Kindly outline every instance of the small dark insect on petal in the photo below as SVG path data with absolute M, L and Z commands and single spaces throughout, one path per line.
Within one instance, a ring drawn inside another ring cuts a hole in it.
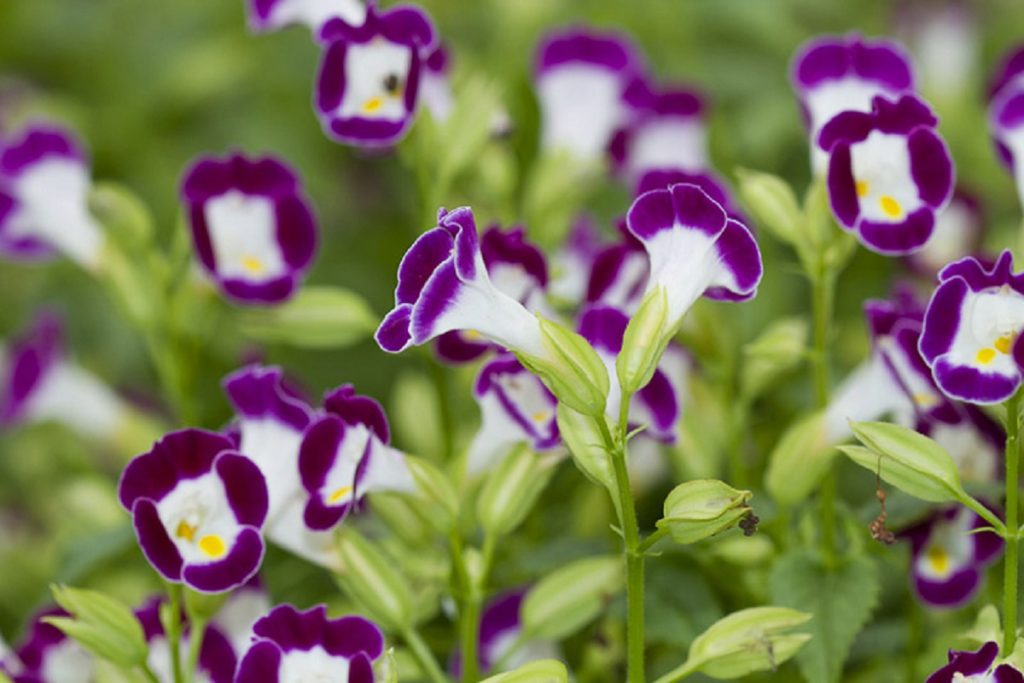
M 383 81 L 383 86 L 386 92 L 393 95 L 397 93 L 400 87 L 401 83 L 400 79 L 397 75 L 392 73 L 386 76 Z

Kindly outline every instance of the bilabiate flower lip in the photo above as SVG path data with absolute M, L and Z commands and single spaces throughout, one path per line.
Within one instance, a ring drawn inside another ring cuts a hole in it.
M 483 337 L 505 348 L 541 357 L 547 355 L 537 318 L 520 303 L 497 288 L 491 281 L 484 263 L 472 212 L 467 206 L 449 212 L 441 208 L 438 217 L 438 226 L 422 234 L 405 254 L 399 266 L 394 308 L 385 316 L 374 337 L 384 351 L 397 354 L 412 345 L 421 345 L 451 330 L 474 330 Z
M 476 379 L 473 392 L 481 411 L 481 425 L 468 449 L 467 471 L 474 476 L 491 468 L 517 443 L 528 443 L 536 451 L 550 450 L 561 444 L 556 416 L 557 399 L 538 378 L 525 369 L 513 354 L 504 353 L 484 363 Z
M 211 623 L 205 629 L 197 663 L 197 678 L 211 683 L 232 683 L 237 665 L 237 655 L 230 641 L 216 624 Z M 166 600 L 162 597 L 155 597 L 148 600 L 139 608 L 133 611 L 140 624 L 149 650 L 147 664 L 160 681 L 173 681 L 172 657 L 168 640 L 163 626 L 160 620 L 160 607 Z M 190 644 L 190 626 L 182 613 L 183 629 L 181 643 L 182 651 L 187 652 Z
M 260 532 L 267 515 L 267 488 L 263 475 L 253 462 L 235 450 L 232 442 L 222 435 L 197 429 L 185 429 L 165 436 L 148 452 L 133 459 L 124 470 L 119 483 L 118 494 L 122 506 L 131 512 L 138 541 L 148 561 L 166 581 L 185 584 L 198 591 L 212 593 L 227 591 L 242 585 L 256 573 L 263 559 L 264 543 Z
M 277 30 L 293 24 L 303 24 L 310 28 L 314 35 L 318 35 L 323 26 L 332 19 L 339 18 L 352 25 L 359 25 L 365 20 L 366 8 L 360 0 L 247 0 L 249 24 L 252 31 L 258 33 Z
M 948 650 L 948 663 L 929 676 L 925 683 L 957 683 L 961 681 L 990 681 L 994 683 L 1024 683 L 1024 674 L 1010 663 L 995 664 L 999 653 L 999 647 L 996 642 L 990 641 L 985 643 L 975 652 Z
M 190 225 L 193 242 L 200 264 L 227 297 L 240 304 L 261 304 L 281 302 L 291 297 L 311 265 L 317 246 L 316 222 L 309 203 L 302 192 L 297 174 L 280 160 L 273 157 L 249 158 L 237 153 L 223 158 L 204 156 L 194 162 L 183 178 L 181 193 Z
M 0 252 L 14 260 L 40 259 L 56 250 L 87 269 L 95 269 L 100 266 L 105 239 L 102 229 L 88 212 L 87 199 L 91 184 L 89 163 L 82 147 L 70 132 L 52 124 L 35 123 L 27 126 L 13 139 L 0 144 Z
M 934 230 L 936 213 L 944 208 L 952 195 L 954 184 L 954 170 L 951 156 L 944 142 L 935 129 L 937 119 L 925 103 L 913 95 L 904 95 L 897 100 L 875 97 L 870 112 L 848 111 L 836 115 L 822 128 L 818 141 L 819 147 L 829 152 L 827 183 L 830 205 L 841 226 L 855 232 L 863 245 L 879 254 L 904 255 L 924 247 Z
M 365 22 L 357 26 L 336 18 L 325 23 L 319 37 L 326 45 L 318 74 L 314 105 L 324 131 L 329 137 L 343 143 L 366 147 L 390 146 L 403 137 L 413 120 L 417 107 L 424 60 L 436 46 L 437 35 L 430 17 L 417 6 L 400 5 L 381 12 L 372 4 L 367 7 Z
M 235 683 L 285 683 L 296 680 L 343 680 L 352 683 L 375 683 L 373 664 L 383 653 L 384 645 L 383 634 L 374 623 L 360 616 L 347 616 L 335 619 L 328 619 L 325 606 L 321 605 L 302 612 L 288 604 L 277 607 L 255 624 L 253 642 L 242 658 L 235 679 Z
M 673 185 L 683 183 L 697 186 L 723 207 L 730 218 L 746 224 L 746 217 L 730 193 L 727 182 L 717 174 L 707 169 L 690 171 L 673 168 L 651 168 L 643 173 L 637 181 L 634 194 L 638 196 L 652 190 L 665 189 Z
M 19 669 L 10 671 L 16 683 L 47 683 L 51 681 L 60 681 L 64 683 L 91 683 L 95 672 L 95 658 L 80 645 L 55 626 L 44 622 L 42 618 L 50 616 L 69 617 L 69 613 L 58 607 L 49 607 L 35 613 L 21 641 L 15 646 L 14 653 Z
M 1020 365 L 1024 355 L 1020 334 L 1024 326 L 1024 275 L 1013 273 L 1013 256 L 1005 250 L 992 267 L 987 270 L 976 258 L 968 257 L 949 265 L 939 273 L 940 284 L 933 294 L 926 313 L 919 348 L 938 385 L 947 396 L 975 404 L 998 403 L 1012 396 L 1022 382 Z
M 627 39 L 617 34 L 600 32 L 584 27 L 573 27 L 549 34 L 538 47 L 534 71 L 534 81 L 541 112 L 541 147 L 546 150 L 563 150 L 586 162 L 596 161 L 603 157 L 616 129 L 626 121 L 627 110 L 623 96 L 628 86 L 641 72 L 641 62 L 635 49 Z
M 865 39 L 855 33 L 845 36 L 821 36 L 810 40 L 797 51 L 791 67 L 791 81 L 807 121 L 810 134 L 812 167 L 817 174 L 826 170 L 827 156 L 816 144 L 821 130 L 834 117 L 844 111 L 871 111 L 873 98 L 881 94 L 892 98 L 913 90 L 914 80 L 908 56 L 902 47 L 892 41 Z

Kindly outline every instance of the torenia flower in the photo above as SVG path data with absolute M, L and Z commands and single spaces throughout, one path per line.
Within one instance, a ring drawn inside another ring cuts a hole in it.
M 289 25 L 298 24 L 306 25 L 313 31 L 314 35 L 318 34 L 323 25 L 333 18 L 339 18 L 352 25 L 359 25 L 364 21 L 366 14 L 366 6 L 359 0 L 247 0 L 250 27 L 255 32 L 265 32 L 277 30 Z
M 669 338 L 677 331 L 687 310 L 702 295 L 715 299 L 738 301 L 748 300 L 754 296 L 763 272 L 759 248 L 748 228 L 734 219 L 729 218 L 724 208 L 696 185 L 676 184 L 667 189 L 648 191 L 636 199 L 628 212 L 627 221 L 629 231 L 640 240 L 649 257 L 651 272 L 644 296 L 662 287 L 667 300 L 666 321 L 663 334 Z
M 958 259 L 975 254 L 980 245 L 984 232 L 984 222 L 981 204 L 974 195 L 957 188 L 946 207 L 936 214 L 935 227 L 931 237 L 921 249 L 906 256 L 906 264 L 918 274 L 932 281 L 944 266 Z
M 437 39 L 434 27 L 428 15 L 416 6 L 396 6 L 384 12 L 370 4 L 362 24 L 351 24 L 342 19 L 332 19 L 321 30 L 321 39 L 327 44 L 318 75 L 315 108 L 325 133 L 336 141 L 363 147 L 389 146 L 401 139 L 411 124 L 417 107 L 422 71 L 422 61 L 435 47 Z
M 847 36 L 823 36 L 810 40 L 799 49 L 794 59 L 791 71 L 791 80 L 807 120 L 810 131 L 812 168 L 817 174 L 825 171 L 828 158 L 826 151 L 818 148 L 819 133 L 832 118 L 844 111 L 867 112 L 871 110 L 873 99 L 879 95 L 894 97 L 913 89 L 913 78 L 908 57 L 902 47 L 890 41 L 864 39 L 854 34 Z
M 27 127 L 13 140 L 0 144 L 0 252 L 14 259 L 38 258 L 56 250 L 89 270 L 99 267 L 105 237 L 100 227 L 88 212 L 87 198 L 91 182 L 88 160 L 78 141 L 66 130 L 47 124 L 35 124 Z
M 844 112 L 834 117 L 821 131 L 819 146 L 830 153 L 828 171 L 828 193 L 833 212 L 843 227 L 856 232 L 862 244 L 881 254 L 898 255 L 910 253 L 922 247 L 934 232 L 936 214 L 943 209 L 952 195 L 954 180 L 952 159 L 944 142 L 935 130 L 937 120 L 927 105 L 912 95 L 905 95 L 895 102 L 881 97 L 874 98 L 871 112 Z
M 488 603 L 481 615 L 478 643 L 479 670 L 489 675 L 516 669 L 530 662 L 545 659 L 558 659 L 557 647 L 551 641 L 537 639 L 522 642 L 523 629 L 521 609 L 527 590 L 520 588 L 507 591 L 496 596 Z M 451 660 L 450 669 L 457 680 L 462 678 L 461 653 L 456 649 Z
M 641 242 L 623 225 L 619 226 L 622 236 L 619 242 L 605 246 L 594 256 L 587 284 L 585 302 L 590 305 L 607 305 L 632 313 L 639 306 L 645 287 L 650 276 L 650 262 Z
M 340 522 L 366 493 L 387 490 L 414 491 L 415 484 L 403 454 L 389 446 L 389 426 L 383 410 L 379 403 L 369 397 L 357 395 L 349 384 L 330 392 L 325 398 L 324 407 L 328 414 L 312 423 L 304 435 L 299 454 L 298 463 L 302 484 L 308 496 L 304 511 L 305 525 L 314 530 L 328 530 Z
M 976 681 L 980 683 L 1024 683 L 1024 674 L 1010 663 L 995 664 L 1000 650 L 996 642 L 988 641 L 977 652 L 949 651 L 948 656 L 949 663 L 929 676 L 925 683 L 967 683 Z
M 676 184 L 682 183 L 696 185 L 724 208 L 729 217 L 741 222 L 746 220 L 744 215 L 732 197 L 725 180 L 710 170 L 693 170 L 689 171 L 675 168 L 652 168 L 642 174 L 636 184 L 635 195 L 638 196 L 649 191 L 659 189 L 666 189 Z
M 173 654 L 159 615 L 163 598 L 158 597 L 150 599 L 134 613 L 142 627 L 148 647 L 147 664 L 160 683 L 174 683 Z M 197 664 L 196 681 L 202 683 L 232 683 L 237 665 L 237 657 L 231 643 L 216 625 L 211 623 L 205 630 Z M 189 626 L 186 622 L 178 654 L 182 657 L 181 666 L 186 668 L 185 655 L 189 650 L 190 634 Z
M 480 250 L 489 278 L 497 289 L 525 306 L 529 310 L 541 311 L 545 308 L 544 295 L 548 282 L 547 263 L 543 252 L 525 238 L 525 229 L 518 227 L 503 230 L 495 226 L 484 232 L 480 241 Z M 479 334 L 472 331 L 453 330 L 438 337 L 436 343 L 436 351 L 443 360 L 453 363 L 469 362 L 484 354 L 494 346 L 481 338 Z
M 638 78 L 625 90 L 624 99 L 630 110 L 629 123 L 617 133 L 611 149 L 614 161 L 624 176 L 633 183 L 646 172 L 655 169 L 671 169 L 695 172 L 708 166 L 707 133 L 703 116 L 705 103 L 698 92 L 685 88 L 673 88 L 657 91 L 644 79 Z
M 565 242 L 552 258 L 552 278 L 548 289 L 551 297 L 568 304 L 575 304 L 582 300 L 585 295 L 589 276 L 594 260 L 601 248 L 598 233 L 588 216 L 579 216 L 573 226 Z
M 538 319 L 514 298 L 503 292 L 492 282 L 482 256 L 475 223 L 471 210 L 465 207 L 449 212 L 441 209 L 438 218 L 438 226 L 424 233 L 407 251 L 399 267 L 394 309 L 383 320 L 374 337 L 383 350 L 396 354 L 411 345 L 419 345 L 451 330 L 469 330 L 503 347 L 537 356 L 546 356 Z
M 65 355 L 61 321 L 56 315 L 45 313 L 40 315 L 31 328 L 7 348 L 0 366 L 0 375 L 3 383 L 0 387 L 0 427 L 21 423 L 32 423 L 52 420 L 63 424 L 79 434 L 98 439 L 111 439 L 117 436 L 128 416 L 128 410 L 119 397 L 99 379 L 73 362 Z
M 564 150 L 585 163 L 602 159 L 616 129 L 625 122 L 628 112 L 623 97 L 627 87 L 639 73 L 639 61 L 631 44 L 620 36 L 595 32 L 584 28 L 573 28 L 551 34 L 540 45 L 536 59 L 534 80 L 541 113 L 541 147 L 546 150 Z
M 254 575 L 262 562 L 264 545 L 260 531 L 267 514 L 267 487 L 258 467 L 251 460 L 234 451 L 234 444 L 223 435 L 196 429 L 187 429 L 169 434 L 154 445 L 151 451 L 132 460 L 122 474 L 119 486 L 119 501 L 132 514 L 137 537 L 144 554 L 154 568 L 169 582 L 181 582 L 201 592 L 222 592 L 241 586 Z
M 314 680 L 343 681 L 350 683 L 373 683 L 376 679 L 372 663 L 383 654 L 383 636 L 379 628 L 368 620 L 358 616 L 348 616 L 330 620 L 323 605 L 301 612 L 289 605 L 279 605 L 255 624 L 253 642 L 241 661 L 235 679 L 236 683 L 295 683 Z
M 200 263 L 226 296 L 239 303 L 274 303 L 288 299 L 299 285 L 314 256 L 317 242 L 315 220 L 308 202 L 302 193 L 297 175 L 281 161 L 271 157 L 251 159 L 235 154 L 222 159 L 202 157 L 188 170 L 182 184 L 182 196 L 190 222 L 193 241 Z
M 1000 157 L 1012 170 L 1020 199 L 1024 204 L 1024 83 L 1009 84 L 990 104 L 989 115 L 990 125 Z
M 976 259 L 969 257 L 949 265 L 939 273 L 940 285 L 933 294 L 926 313 L 919 348 L 938 385 L 946 395 L 971 403 L 984 404 L 1001 402 L 1014 394 L 1022 380 L 1019 360 L 1024 352 L 1018 339 L 1024 324 L 1024 278 L 1013 273 L 1013 256 L 1006 250 L 991 269 L 986 269 Z
M 424 60 L 420 86 L 420 95 L 422 103 L 436 121 L 443 122 L 448 119 L 455 105 L 450 76 L 450 57 L 447 47 L 440 42 L 435 48 Z
M 539 378 L 526 370 L 514 356 L 506 353 L 488 361 L 481 369 L 474 386 L 474 395 L 481 409 L 482 423 L 469 448 L 466 468 L 470 474 L 478 474 L 495 465 L 515 443 L 528 442 L 534 450 L 541 451 L 556 447 L 561 444 L 556 419 L 557 400 Z
M 912 574 L 915 591 L 922 601 L 932 606 L 952 608 L 968 602 L 980 587 L 985 568 L 997 558 L 1003 547 L 1003 541 L 996 533 L 972 531 L 987 526 L 987 522 L 967 508 L 957 507 L 941 512 L 903 534 L 910 539 L 912 546 Z
M 11 670 L 17 683 L 90 683 L 94 680 L 95 662 L 93 656 L 74 640 L 66 636 L 56 627 L 46 623 L 42 619 L 49 616 L 71 616 L 59 608 L 49 608 L 41 611 L 35 615 L 22 641 L 15 648 L 17 670 Z
M 898 34 L 904 35 L 920 71 L 923 91 L 947 100 L 958 97 L 970 96 L 969 92 L 979 56 L 980 38 L 976 13 L 970 5 L 959 0 L 947 0 L 938 2 L 915 3 L 907 2 L 897 9 L 896 21 Z
M 272 606 L 268 595 L 257 575 L 248 582 L 231 593 L 227 600 L 212 618 L 210 623 L 218 628 L 230 642 L 236 653 L 244 652 L 252 640 L 252 629 L 257 620 L 269 611 Z
M 1005 93 L 1009 93 L 1024 85 L 1024 45 L 1019 45 L 1004 56 L 999 66 L 993 74 L 989 84 L 988 94 L 989 100 L 995 100 Z

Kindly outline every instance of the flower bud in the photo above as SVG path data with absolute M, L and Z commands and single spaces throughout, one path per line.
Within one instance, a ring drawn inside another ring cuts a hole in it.
M 516 354 L 526 368 L 540 377 L 557 398 L 577 411 L 589 416 L 598 416 L 604 414 L 609 388 L 609 379 L 607 369 L 596 352 L 582 336 L 554 322 L 541 318 L 540 326 L 547 355 L 543 358 L 522 353 Z
M 335 575 L 336 581 L 352 600 L 359 604 L 371 619 L 377 622 L 387 630 L 400 631 L 412 624 L 413 602 L 408 581 L 396 571 L 394 565 L 377 548 L 350 525 L 345 525 L 339 533 L 338 548 L 343 569 Z
M 490 473 L 479 494 L 477 501 L 477 515 L 483 530 L 497 537 L 510 533 L 520 524 L 535 504 L 554 470 L 551 459 L 543 460 L 525 444 L 511 451 Z
M 576 632 L 597 616 L 604 608 L 613 595 L 620 591 L 624 583 L 623 560 L 616 556 L 598 556 L 578 560 L 562 567 L 542 579 L 527 593 L 522 606 L 523 633 L 526 637 L 553 640 L 559 640 Z
M 88 197 L 89 208 L 106 233 L 108 238 L 129 253 L 141 253 L 151 246 L 154 233 L 154 225 L 152 216 L 143 202 L 127 188 L 116 183 L 103 181 L 94 184 Z
M 420 502 L 407 495 L 393 492 L 376 492 L 369 495 L 374 515 L 382 519 L 388 528 L 392 532 L 404 542 L 415 547 L 434 542 L 437 521 L 430 519 L 431 510 L 424 510 Z
M 774 323 L 755 340 L 743 348 L 744 362 L 741 384 L 741 392 L 748 399 L 758 396 L 781 376 L 795 368 L 802 361 L 808 335 L 807 321 L 799 316 L 780 320 Z
M 447 476 L 431 463 L 423 459 L 412 456 L 406 456 L 406 461 L 417 488 L 417 497 L 427 505 L 430 513 L 428 519 L 440 533 L 448 533 L 458 519 L 458 497 Z
M 742 169 L 738 172 L 739 180 L 739 194 L 758 224 L 782 241 L 789 244 L 798 244 L 801 240 L 800 230 L 804 222 L 804 216 L 799 204 L 791 188 L 782 178 L 766 173 Z
M 350 346 L 369 337 L 376 328 L 378 320 L 364 299 L 352 291 L 338 287 L 322 286 L 306 286 L 287 302 L 274 307 L 254 308 L 240 313 L 239 323 L 242 330 L 246 335 L 266 343 L 282 343 L 302 348 L 325 349 L 336 349 Z
M 482 683 L 567 683 L 568 675 L 564 664 L 556 660 L 547 659 L 534 661 L 524 665 L 512 671 L 507 672 L 485 679 Z
M 789 427 L 781 437 L 769 457 L 769 462 L 765 477 L 765 486 L 775 501 L 784 506 L 793 506 L 808 497 L 831 466 L 835 451 L 828 441 L 822 412 L 817 412 L 802 418 Z
M 752 492 L 737 490 L 718 480 L 704 479 L 683 483 L 671 491 L 664 502 L 664 517 L 656 523 L 659 528 L 668 528 L 676 543 L 687 544 L 694 543 L 731 528 L 752 513 L 747 503 L 752 497 Z
M 603 416 L 592 418 L 582 414 L 563 404 L 558 404 L 557 409 L 557 421 L 560 435 L 568 447 L 575 464 L 591 481 L 611 491 L 615 490 L 615 481 L 610 456 L 606 450 L 603 437 L 596 420 L 604 420 L 608 425 L 608 418 Z
M 665 328 L 667 315 L 667 295 L 664 287 L 657 287 L 646 295 L 626 328 L 621 349 L 616 360 L 616 370 L 623 395 L 633 395 L 649 383 L 671 337 Z
M 47 617 L 43 620 L 54 626 L 79 643 L 92 654 L 124 668 L 131 668 L 143 664 L 146 660 L 148 650 L 142 627 L 129 608 L 118 601 L 100 592 L 53 585 L 52 592 L 56 600 L 72 617 Z

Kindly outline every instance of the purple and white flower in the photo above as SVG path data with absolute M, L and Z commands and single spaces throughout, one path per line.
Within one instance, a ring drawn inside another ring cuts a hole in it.
M 326 46 L 318 76 L 315 100 L 315 108 L 325 134 L 337 141 L 363 147 L 390 146 L 403 137 L 411 124 L 417 108 L 424 60 L 436 46 L 437 35 L 430 17 L 419 7 L 398 5 L 384 12 L 370 4 L 363 22 L 356 24 L 337 18 L 327 21 L 319 35 Z
M 615 131 L 626 122 L 628 111 L 623 97 L 628 85 L 640 74 L 640 61 L 632 45 L 623 37 L 608 33 L 600 33 L 584 28 L 571 28 L 551 34 L 539 45 L 535 66 L 535 86 L 541 114 L 541 147 L 545 150 L 565 150 L 583 162 L 599 161 L 603 158 Z
M 314 257 L 317 241 L 315 220 L 296 173 L 281 161 L 272 157 L 249 159 L 237 153 L 222 159 L 203 157 L 196 161 L 187 172 L 182 184 L 182 196 L 190 223 L 194 246 L 201 265 L 227 296 L 239 303 L 275 303 L 289 298 L 301 282 Z
M 378 402 L 368 397 L 355 394 L 352 385 L 344 385 L 327 394 L 323 403 L 327 414 L 313 422 L 305 432 L 299 453 L 298 464 L 302 484 L 308 496 L 303 515 L 306 526 L 317 531 L 329 530 L 339 523 L 367 492 L 393 490 L 411 492 L 415 490 L 415 484 L 403 454 L 389 446 L 389 426 L 383 410 Z
M 474 386 L 474 395 L 481 409 L 482 422 L 468 450 L 467 468 L 468 474 L 475 475 L 492 468 L 515 444 L 527 442 L 536 452 L 556 448 L 561 443 L 556 418 L 557 400 L 539 378 L 526 370 L 514 355 L 505 353 L 490 360 L 481 368 Z
M 519 302 L 529 310 L 541 311 L 545 309 L 544 295 L 548 282 L 547 263 L 543 252 L 526 239 L 525 231 L 521 226 L 503 230 L 495 226 L 483 232 L 480 242 L 480 251 L 491 282 L 499 290 Z M 454 330 L 437 337 L 435 348 L 440 358 L 451 363 L 463 363 L 473 361 L 495 347 L 481 338 L 479 334 L 471 330 Z
M 576 221 L 563 245 L 552 257 L 552 275 L 548 290 L 551 297 L 560 302 L 572 305 L 582 301 L 586 293 L 589 275 L 596 257 L 601 249 L 599 235 L 588 216 L 580 216 Z
M 442 43 L 438 43 L 434 50 L 424 59 L 420 85 L 420 98 L 423 105 L 430 113 L 434 120 L 440 122 L 447 121 L 453 111 L 455 103 L 450 74 L 450 56 L 447 47 Z
M 828 160 L 827 149 L 818 148 L 819 134 L 828 122 L 841 112 L 870 112 L 875 97 L 880 95 L 894 98 L 914 89 L 913 77 L 908 56 L 898 44 L 884 40 L 867 40 L 855 34 L 847 36 L 824 36 L 815 38 L 802 45 L 794 59 L 791 71 L 791 80 L 806 118 L 810 134 L 812 167 L 816 173 L 824 172 Z
M 670 168 L 652 168 L 642 174 L 636 184 L 635 195 L 638 196 L 652 190 L 669 188 L 673 185 L 681 183 L 696 185 L 724 208 L 729 217 L 741 222 L 745 222 L 746 218 L 740 208 L 732 197 L 725 180 L 710 170 L 698 170 L 692 171 Z
M 520 588 L 507 591 L 495 596 L 487 605 L 481 614 L 478 644 L 478 658 L 480 670 L 489 675 L 516 669 L 533 661 L 559 658 L 557 648 L 551 641 L 535 639 L 523 642 L 522 605 L 528 590 Z M 462 676 L 460 651 L 455 651 L 451 660 L 450 670 L 458 681 Z
M 0 143 L 0 252 L 15 260 L 38 259 L 56 250 L 91 271 L 100 265 L 105 238 L 101 228 L 89 213 L 87 199 L 91 184 L 89 162 L 81 145 L 69 131 L 49 124 L 32 124 L 23 129 L 17 137 Z
M 939 286 L 933 294 L 926 313 L 919 348 L 938 385 L 947 396 L 971 403 L 988 404 L 1003 401 L 1014 394 L 1022 381 L 1020 363 L 1024 349 L 1019 340 L 1024 324 L 1024 276 L 1013 273 L 1013 256 L 1006 250 L 989 270 L 970 256 L 949 265 L 939 273 Z
M 172 650 L 159 616 L 161 604 L 165 601 L 160 597 L 155 597 L 146 602 L 143 606 L 135 611 L 135 615 L 142 627 L 148 647 L 147 664 L 160 683 L 174 683 L 174 671 Z M 204 632 L 198 660 L 195 680 L 199 683 L 232 683 L 236 671 L 237 655 L 231 643 L 216 625 L 210 624 Z M 189 651 L 190 635 L 189 624 L 185 622 L 181 640 L 180 651 L 182 671 L 186 667 L 185 654 Z
M 650 191 L 636 198 L 627 215 L 628 230 L 641 242 L 649 257 L 650 273 L 644 296 L 658 288 L 664 288 L 667 301 L 666 330 L 672 334 L 678 329 L 686 312 L 699 297 L 704 296 L 718 300 L 743 301 L 754 297 L 763 272 L 760 251 L 750 230 L 737 220 L 730 218 L 723 207 L 697 186 L 688 184 L 677 184 L 666 189 Z
M 0 428 L 13 425 L 53 421 L 63 424 L 77 433 L 92 438 L 110 440 L 115 439 L 125 423 L 129 412 L 122 400 L 103 382 L 66 356 L 61 320 L 53 314 L 42 313 L 26 332 L 7 347 L 0 362 Z
M 963 257 L 976 254 L 980 246 L 984 232 L 985 222 L 980 202 L 971 194 L 958 188 L 954 193 L 948 205 L 936 215 L 934 232 L 931 237 L 921 249 L 906 256 L 905 261 L 912 270 L 929 280 L 933 280 L 940 270 L 946 265 Z
M 612 155 L 618 169 L 632 184 L 645 173 L 655 169 L 697 172 L 708 167 L 707 132 L 703 117 L 705 106 L 700 94 L 688 88 L 671 88 L 657 91 L 645 79 L 639 78 L 631 83 L 623 97 L 630 110 L 628 124 L 617 133 L 611 147 Z
M 952 195 L 954 180 L 953 162 L 945 143 L 935 130 L 937 119 L 926 104 L 912 95 L 903 95 L 898 101 L 875 97 L 870 112 L 848 111 L 836 115 L 823 128 L 818 140 L 819 146 L 829 153 L 828 174 L 828 192 L 832 211 L 843 228 L 856 232 L 862 244 L 880 254 L 899 255 L 911 253 L 925 245 L 934 231 L 936 214 L 942 210 Z
M 1018 45 L 1004 56 L 991 78 L 988 87 L 988 97 L 991 102 L 1006 92 L 1015 90 L 1024 84 L 1024 45 Z
M 1024 203 L 1024 83 L 1009 84 L 992 100 L 989 110 L 990 125 L 1000 158 L 1011 168 L 1021 202 Z
M 68 637 L 59 629 L 43 621 L 43 617 L 56 616 L 66 617 L 71 615 L 59 608 L 47 608 L 35 615 L 21 642 L 16 646 L 14 652 L 17 669 L 10 672 L 17 683 L 92 683 L 96 669 L 94 657 L 74 640 Z
M 914 57 L 919 71 L 922 91 L 945 100 L 973 95 L 971 90 L 981 46 L 977 14 L 968 3 L 957 0 L 946 0 L 937 2 L 904 2 L 897 8 L 896 29 L 898 35 L 903 36 Z
M 217 627 L 228 640 L 236 653 L 242 653 L 247 649 L 252 639 L 252 630 L 256 622 L 271 609 L 272 605 L 268 594 L 257 575 L 245 584 L 233 591 L 225 602 L 212 618 L 210 624 Z
M 330 20 L 336 18 L 342 19 L 351 25 L 359 25 L 364 21 L 366 14 L 366 6 L 359 0 L 246 0 L 250 26 L 253 31 L 259 33 L 278 30 L 290 25 L 301 24 L 310 28 L 314 35 L 318 35 L 322 27 Z
M 999 646 L 994 641 L 988 641 L 977 652 L 971 652 L 948 650 L 949 663 L 929 676 L 925 683 L 1024 683 L 1024 673 L 1009 663 L 996 664 L 999 653 Z
M 584 302 L 588 305 L 607 305 L 632 313 L 640 304 L 644 290 L 650 276 L 650 265 L 648 256 L 641 242 L 626 228 L 624 220 L 619 226 L 620 240 L 604 247 L 593 257 L 586 288 Z
M 329 619 L 323 604 L 302 613 L 289 605 L 280 605 L 256 623 L 254 630 L 254 640 L 240 662 L 235 683 L 294 683 L 317 680 L 351 683 L 375 683 L 374 662 L 382 656 L 384 646 L 383 635 L 378 627 L 370 621 L 360 616 L 347 616 L 336 619 Z
M 260 530 L 267 516 L 267 486 L 259 468 L 249 459 L 236 451 L 231 440 L 219 434 L 196 429 L 187 429 L 169 434 L 155 444 L 151 451 L 132 460 L 122 473 L 118 493 L 120 502 L 133 516 L 136 535 L 144 554 L 151 564 L 167 581 L 184 584 L 201 592 L 222 592 L 241 586 L 257 572 L 264 556 L 264 543 Z

